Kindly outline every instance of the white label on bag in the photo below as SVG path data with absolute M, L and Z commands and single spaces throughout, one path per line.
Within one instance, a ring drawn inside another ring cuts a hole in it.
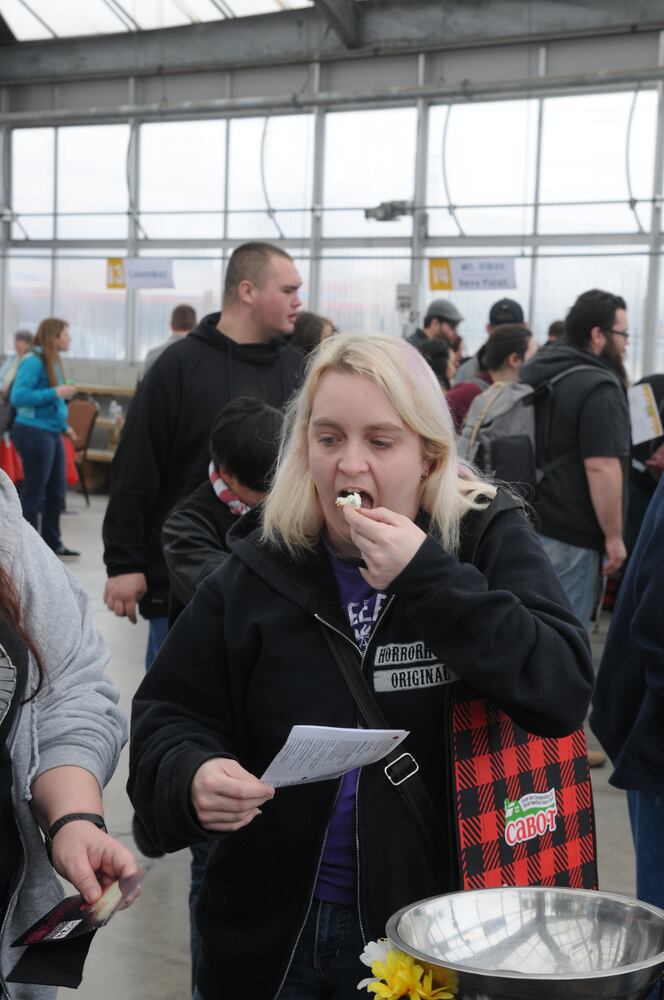
M 555 789 L 551 789 L 544 793 L 528 793 L 520 799 L 512 801 L 505 798 L 505 841 L 511 847 L 543 835 L 547 832 L 553 832 L 556 828 L 557 806 L 556 802 Z

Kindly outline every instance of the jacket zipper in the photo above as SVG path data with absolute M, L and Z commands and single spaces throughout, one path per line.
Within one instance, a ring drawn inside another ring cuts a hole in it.
M 360 782 L 362 774 L 361 767 L 358 771 L 358 779 L 356 789 L 355 832 L 356 863 L 357 873 L 356 884 L 357 888 L 356 899 L 359 927 L 364 944 L 367 944 L 367 937 L 362 918 L 360 870 L 359 816 L 360 797 L 359 796 Z M 363 673 L 366 654 L 386 614 L 394 600 L 394 594 L 388 600 L 376 623 L 363 654 L 351 639 L 340 630 L 317 614 L 313 615 L 319 622 L 333 631 L 352 645 L 360 654 L 360 668 Z
M 289 972 L 292 962 L 310 913 L 314 898 L 315 889 L 321 864 L 327 841 L 329 822 L 336 806 L 341 787 L 341 781 L 340 779 L 334 801 L 328 816 L 325 834 L 318 858 L 315 877 L 313 882 L 306 912 L 300 927 L 283 975 L 273 999 L 277 1000 L 282 989 Z

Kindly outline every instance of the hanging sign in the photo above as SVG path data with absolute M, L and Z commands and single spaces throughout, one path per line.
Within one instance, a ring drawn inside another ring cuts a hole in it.
M 489 258 L 473 257 L 471 258 L 433 258 L 429 260 L 430 289 L 435 291 L 488 290 L 507 290 L 516 288 L 515 258 L 503 257 Z
M 124 258 L 107 258 L 107 272 L 106 287 L 109 289 L 126 289 L 125 278 Z
M 125 267 L 126 287 L 130 289 L 147 288 L 170 288 L 174 287 L 172 275 L 172 260 L 168 258 L 126 258 Z
M 174 288 L 172 273 L 172 260 L 168 258 L 107 258 L 107 288 L 123 289 L 158 288 Z
M 442 291 L 448 291 L 452 289 L 452 279 L 450 265 L 450 260 L 446 258 L 435 258 L 429 259 L 429 282 L 431 290 Z
M 649 383 L 641 383 L 631 386 L 628 390 L 628 395 L 631 423 L 632 444 L 636 445 L 660 437 L 664 432 L 661 419 L 652 387 Z

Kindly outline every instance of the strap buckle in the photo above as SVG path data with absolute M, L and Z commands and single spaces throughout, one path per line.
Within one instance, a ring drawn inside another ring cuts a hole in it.
M 410 752 L 405 752 L 384 767 L 384 773 L 392 785 L 396 787 L 400 785 L 419 771 L 419 765 Z M 410 769 L 399 777 L 393 777 L 390 771 L 404 761 L 409 761 L 409 764 L 401 764 L 399 770 L 408 765 Z

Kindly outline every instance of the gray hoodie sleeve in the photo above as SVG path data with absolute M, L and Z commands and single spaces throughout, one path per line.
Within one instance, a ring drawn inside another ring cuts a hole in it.
M 90 600 L 82 587 L 25 521 L 21 521 L 22 541 L 21 550 L 20 603 L 24 610 L 26 630 L 40 650 L 45 671 L 44 681 L 33 705 L 35 723 L 33 730 L 36 746 L 29 780 L 56 766 L 75 765 L 92 772 L 102 788 L 112 775 L 127 735 L 126 723 L 118 708 L 118 692 L 105 673 L 108 656 L 107 645 L 92 620 Z

